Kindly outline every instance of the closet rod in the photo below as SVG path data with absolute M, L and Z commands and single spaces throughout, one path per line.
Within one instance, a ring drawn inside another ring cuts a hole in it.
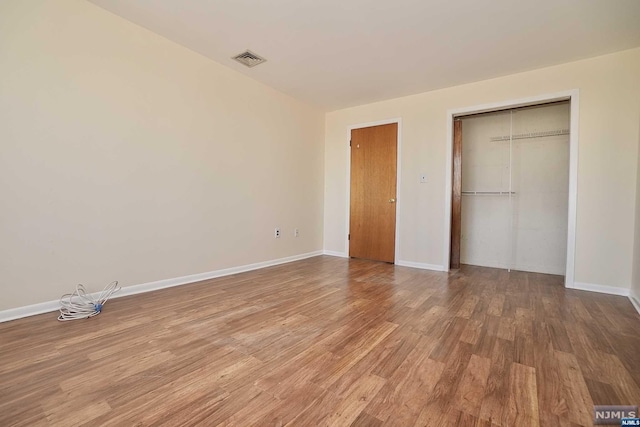
M 461 194 L 464 195 L 513 195 L 517 194 L 515 192 L 503 191 L 462 191 Z
M 556 136 L 565 135 L 570 135 L 570 129 L 560 129 L 562 130 L 545 131 L 528 133 L 513 135 L 508 135 L 492 137 L 490 139 L 491 142 L 504 142 L 512 140 L 536 138 Z

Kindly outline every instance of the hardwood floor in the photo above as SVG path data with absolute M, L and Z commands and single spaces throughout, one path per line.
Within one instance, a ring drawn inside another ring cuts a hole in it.
M 454 274 L 431 272 L 366 261 L 319 257 L 271 268 L 109 301 L 102 314 L 92 319 L 60 323 L 52 313 L 0 324 L 0 426 L 77 425 L 187 425 L 410 426 L 414 425 L 551 426 L 592 425 L 593 404 L 640 404 L 640 318 L 626 298 L 564 289 L 561 277 L 466 266 Z

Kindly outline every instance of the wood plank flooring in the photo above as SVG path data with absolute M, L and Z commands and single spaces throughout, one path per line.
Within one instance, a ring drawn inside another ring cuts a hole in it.
M 319 257 L 257 271 L 109 301 L 98 317 L 61 324 L 52 313 L 0 324 L 0 426 L 80 425 L 131 426 L 169 425 L 300 426 L 473 426 L 592 426 L 593 404 L 640 404 L 640 318 L 626 298 L 564 289 L 561 277 L 466 266 L 454 274 L 424 271 L 381 263 L 327 257 Z

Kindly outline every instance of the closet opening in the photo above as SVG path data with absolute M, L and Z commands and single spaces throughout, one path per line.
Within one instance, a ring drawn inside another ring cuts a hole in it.
M 577 150 L 576 138 L 572 141 L 572 130 L 577 129 L 577 121 L 572 119 L 572 96 L 552 100 L 480 111 L 465 111 L 451 114 L 451 213 L 449 249 L 449 269 L 457 269 L 463 264 L 567 276 L 573 273 L 573 260 L 575 233 L 575 174 Z

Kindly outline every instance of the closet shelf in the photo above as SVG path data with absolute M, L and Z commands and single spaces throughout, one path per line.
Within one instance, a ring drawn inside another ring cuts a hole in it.
M 464 195 L 477 195 L 498 196 L 502 196 L 515 195 L 516 193 L 512 191 L 513 192 L 505 191 L 462 191 L 461 194 Z
M 536 138 L 557 136 L 564 135 L 570 135 L 570 129 L 560 129 L 562 130 L 543 131 L 512 135 L 513 136 L 507 135 L 491 137 L 490 140 L 492 142 L 503 142 L 513 140 L 525 139 Z

